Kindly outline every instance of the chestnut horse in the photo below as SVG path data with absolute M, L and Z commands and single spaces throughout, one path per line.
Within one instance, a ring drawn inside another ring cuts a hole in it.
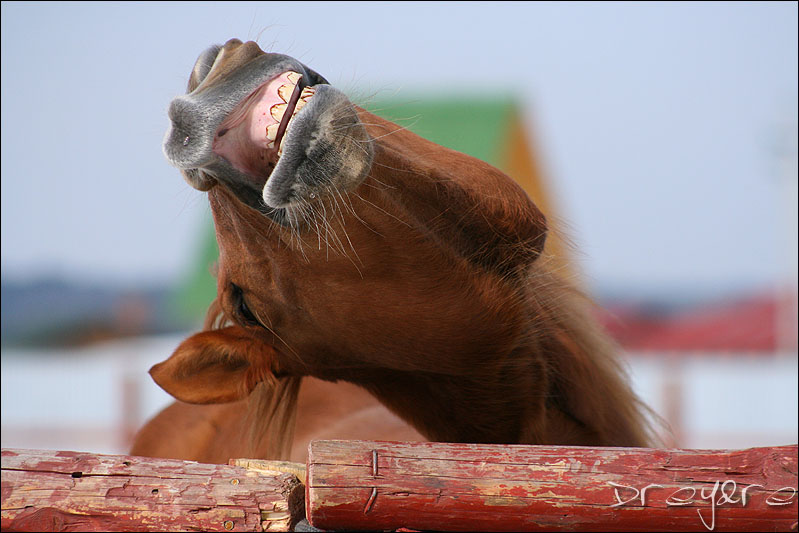
M 591 317 L 589 302 L 556 274 L 544 250 L 547 230 L 546 218 L 514 180 L 484 162 L 427 141 L 356 106 L 318 74 L 289 56 L 262 52 L 255 43 L 234 40 L 201 53 L 190 76 L 188 92 L 172 101 L 163 152 L 192 187 L 208 193 L 219 246 L 218 293 L 204 330 L 183 341 L 170 358 L 150 369 L 154 381 L 180 401 L 153 418 L 138 436 L 132 454 L 224 462 L 232 456 L 302 459 L 307 440 L 319 437 L 417 439 L 452 442 L 640 446 L 651 443 L 644 408 L 626 382 L 614 348 Z

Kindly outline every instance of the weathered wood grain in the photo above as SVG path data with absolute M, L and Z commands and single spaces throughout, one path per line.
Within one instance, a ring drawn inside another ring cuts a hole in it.
M 237 466 L 201 464 L 196 462 L 127 456 L 103 455 L 75 452 L 2 449 L 2 531 L 287 531 L 304 516 L 304 485 L 291 473 L 257 471 Z
M 797 445 L 737 451 L 622 448 L 602 448 L 351 441 L 316 441 L 311 444 L 308 463 L 308 517 L 313 526 L 323 529 L 398 529 L 453 531 L 521 531 L 562 530 L 585 531 L 797 531 Z
M 302 463 L 291 462 L 287 461 L 267 460 L 240 458 L 232 458 L 227 463 L 234 466 L 239 466 L 247 468 L 251 470 L 268 472 L 273 471 L 289 473 L 293 474 L 304 483 L 306 479 L 306 465 Z

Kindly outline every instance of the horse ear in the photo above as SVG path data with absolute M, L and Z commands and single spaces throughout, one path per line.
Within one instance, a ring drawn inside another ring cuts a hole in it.
M 180 401 L 196 404 L 223 403 L 235 401 L 246 398 L 258 382 L 271 378 L 270 364 L 275 352 L 273 347 L 246 334 L 242 328 L 231 326 L 225 328 L 198 333 L 183 341 L 167 360 L 153 366 L 149 373 L 160 387 Z

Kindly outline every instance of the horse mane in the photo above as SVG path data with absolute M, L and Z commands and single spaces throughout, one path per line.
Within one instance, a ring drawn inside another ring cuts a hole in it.
M 297 376 L 281 377 L 267 375 L 265 380 L 257 384 L 247 399 L 246 415 L 242 418 L 246 430 L 247 440 L 245 444 L 247 457 L 285 460 L 289 458 L 295 429 L 298 397 L 302 378 Z M 207 311 L 203 327 L 205 331 L 223 328 L 231 323 L 224 313 L 218 299 L 214 299 Z
M 543 356 L 550 386 L 550 401 L 571 418 L 594 431 L 597 442 L 625 442 L 637 446 L 656 446 L 660 441 L 654 428 L 663 424 L 659 416 L 640 400 L 630 387 L 627 368 L 620 356 L 621 349 L 602 328 L 593 313 L 598 305 L 561 274 L 552 268 L 553 258 L 543 255 L 529 267 L 526 288 L 526 299 L 530 315 L 527 341 L 529 348 Z M 545 444 L 563 444 L 563 442 L 548 442 Z

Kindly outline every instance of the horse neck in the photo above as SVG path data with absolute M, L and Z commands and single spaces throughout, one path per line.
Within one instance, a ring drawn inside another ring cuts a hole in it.
M 629 388 L 612 343 L 608 341 L 588 313 L 580 295 L 554 276 L 541 272 L 533 272 L 529 286 L 530 312 L 529 326 L 516 347 L 505 353 L 486 353 L 481 364 L 470 372 L 465 370 L 457 375 L 383 370 L 362 371 L 351 379 L 368 390 L 390 409 L 411 424 L 427 438 L 434 441 L 612 446 L 644 446 L 650 443 L 642 405 Z
M 654 439 L 647 415 L 651 413 L 632 391 L 617 345 L 611 341 L 591 314 L 592 302 L 567 282 L 548 270 L 547 258 L 543 257 L 539 264 L 532 266 L 528 289 L 528 299 L 531 315 L 530 346 L 545 358 L 549 379 L 549 415 L 545 444 L 564 443 L 582 445 L 627 446 L 645 446 L 653 444 Z M 561 430 L 574 442 L 559 442 Z

